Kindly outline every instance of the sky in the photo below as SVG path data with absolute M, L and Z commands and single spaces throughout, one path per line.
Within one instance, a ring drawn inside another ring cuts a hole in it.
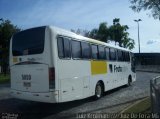
M 136 19 L 143 19 L 139 24 L 140 32 L 140 36 L 141 52 L 160 52 L 160 21 L 146 15 L 151 11 L 143 11 L 139 13 L 134 12 L 130 7 L 131 5 L 129 0 L 0 0 L 0 18 L 3 18 L 4 20 L 8 19 L 15 25 L 22 29 L 26 29 L 38 26 L 51 25 L 59 27 L 67 30 L 74 29 L 78 29 L 78 28 L 86 30 L 90 30 L 94 28 L 98 28 L 99 24 L 102 22 L 107 22 L 107 26 L 113 25 L 113 18 L 120 18 L 120 24 L 129 26 L 129 37 L 135 40 L 135 47 L 132 52 L 138 52 L 138 34 L 137 23 L 133 21 Z

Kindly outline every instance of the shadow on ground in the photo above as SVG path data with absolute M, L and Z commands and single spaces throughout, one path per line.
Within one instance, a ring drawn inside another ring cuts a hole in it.
M 92 99 L 94 98 L 92 97 L 89 98 L 68 102 L 56 104 L 48 103 L 34 102 L 30 101 L 26 101 L 12 98 L 3 100 L 0 100 L 0 112 L 1 114 L 5 113 L 12 114 L 18 114 L 18 117 L 22 119 L 39 119 L 50 116 L 51 115 L 55 115 L 61 112 L 66 111 L 72 108 L 77 107 L 86 103 L 92 102 L 96 100 Z M 118 88 L 117 88 L 113 90 L 105 92 L 104 95 L 109 95 L 123 88 L 127 88 L 127 86 L 123 86 Z M 108 106 L 107 108 L 109 108 Z

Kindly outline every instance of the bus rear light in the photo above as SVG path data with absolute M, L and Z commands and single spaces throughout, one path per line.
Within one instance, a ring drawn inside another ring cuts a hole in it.
M 50 68 L 49 69 L 49 80 L 55 80 L 55 71 L 54 67 Z
M 50 68 L 49 69 L 49 88 L 52 89 L 55 87 L 55 69 L 56 68 L 52 67 Z

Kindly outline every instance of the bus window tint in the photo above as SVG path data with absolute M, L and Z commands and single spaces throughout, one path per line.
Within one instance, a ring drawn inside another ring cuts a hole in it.
M 98 52 L 97 45 L 91 45 L 92 53 L 92 58 L 94 59 L 98 59 Z
M 38 28 L 34 28 L 22 31 L 18 33 L 17 33 L 13 36 L 12 45 L 12 52 L 13 56 L 19 56 L 28 55 L 39 54 L 43 53 L 44 49 L 45 33 L 45 27 L 36 27 Z
M 125 61 L 125 53 L 126 52 L 122 51 L 122 55 L 123 59 L 122 61 Z
M 99 55 L 99 59 L 105 59 L 105 51 L 103 46 L 98 46 Z
M 70 58 L 70 42 L 68 38 L 58 37 L 58 54 L 59 58 Z
M 58 44 L 58 54 L 59 58 L 64 58 L 64 49 L 63 45 L 64 47 L 63 42 L 63 38 L 62 37 L 58 37 L 58 42 L 57 40 Z
M 109 48 L 106 47 L 105 50 L 106 56 L 106 60 L 109 60 Z
M 64 54 L 65 58 L 70 58 L 71 53 L 70 52 L 70 40 L 68 38 L 64 38 Z
M 109 52 L 110 58 L 110 60 L 115 61 L 116 59 L 116 54 L 115 49 L 111 48 L 110 48 Z
M 123 55 L 121 50 L 117 50 L 118 60 L 119 61 L 123 61 Z
M 72 41 L 72 58 L 81 58 L 81 46 L 79 41 Z
M 85 42 L 81 42 L 82 50 L 82 58 L 86 59 L 90 59 L 91 55 L 90 44 Z
M 127 61 L 130 61 L 130 56 L 128 51 L 127 54 Z
M 130 61 L 129 58 L 129 53 L 128 52 L 124 52 L 124 61 Z

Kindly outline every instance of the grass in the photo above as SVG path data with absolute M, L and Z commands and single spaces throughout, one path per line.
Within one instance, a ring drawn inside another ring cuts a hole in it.
M 6 74 L 0 74 L 0 84 L 5 83 L 9 83 L 10 79 L 10 78 L 9 74 L 4 75 Z
M 147 98 L 146 98 L 139 102 L 134 105 L 128 109 L 123 112 L 124 113 L 150 113 L 151 106 L 151 102 L 149 97 Z
M 150 97 L 148 97 L 142 100 L 140 100 L 134 104 L 134 105 L 130 107 L 126 110 L 120 114 L 119 118 L 116 119 L 123 119 L 125 116 L 125 119 L 126 119 L 127 116 L 127 119 L 148 119 L 152 118 L 151 107 L 151 102 Z

